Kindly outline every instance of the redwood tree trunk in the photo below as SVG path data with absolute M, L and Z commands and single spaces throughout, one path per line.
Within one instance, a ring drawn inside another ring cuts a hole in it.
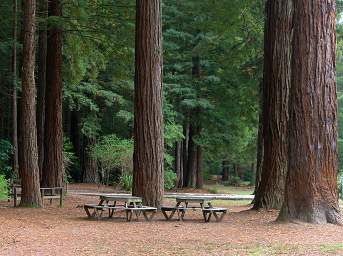
M 161 13 L 161 4 L 160 0 L 136 0 L 136 50 L 135 83 L 135 103 L 134 136 L 135 142 L 134 151 L 133 194 L 142 197 L 145 204 L 160 207 L 162 203 L 164 190 L 164 140 L 163 136 L 162 87 L 162 36 Z
M 38 78 L 37 113 L 37 127 L 38 143 L 39 161 L 40 175 L 42 179 L 43 171 L 44 149 L 44 135 L 45 113 L 45 100 L 46 78 L 46 66 L 47 44 L 47 27 L 46 23 L 48 8 L 48 0 L 40 0 L 39 4 L 41 16 L 41 18 L 43 21 L 39 28 L 39 41 L 38 46 L 39 50 L 38 59 L 39 57 L 38 66 Z
M 62 114 L 62 80 L 61 76 L 62 60 L 62 30 L 58 27 L 52 27 L 48 29 L 47 48 L 46 91 L 45 133 L 44 136 L 44 162 L 42 182 L 43 185 L 49 187 L 62 186 L 63 182 L 63 157 L 62 153 L 63 149 L 63 136 L 62 131 L 63 127 Z M 49 3 L 49 16 L 62 16 L 62 11 L 60 0 L 51 0 Z
M 38 154 L 37 143 L 36 118 L 36 93 L 34 72 L 35 64 L 35 24 L 36 2 L 35 0 L 27 0 L 23 2 L 23 24 L 25 32 L 23 36 L 23 55 L 22 78 L 21 114 L 20 119 L 20 155 L 20 162 L 19 171 L 22 183 L 21 206 L 36 207 L 41 207 L 42 205 L 40 190 L 39 179 Z
M 82 167 L 82 182 L 85 183 L 97 183 L 99 182 L 99 178 L 96 160 L 93 159 L 90 151 L 92 146 L 94 146 L 96 142 L 96 138 L 89 138 L 85 136 L 84 135 L 83 143 L 84 141 L 83 148 L 83 152 L 82 163 L 81 169 Z
M 189 182 L 189 171 L 188 167 L 189 153 L 188 155 L 189 147 L 189 124 L 188 119 L 186 119 L 183 128 L 184 137 L 183 144 L 183 187 L 187 187 Z
M 337 138 L 337 106 L 335 60 L 336 54 L 336 37 L 335 32 L 336 26 L 336 3 L 332 0 L 313 1 L 303 0 L 296 0 L 294 4 L 294 37 L 292 47 L 292 85 L 290 89 L 290 98 L 289 111 L 290 115 L 289 128 L 289 153 L 287 183 L 284 203 L 278 219 L 283 220 L 296 220 L 313 223 L 325 223 L 342 224 L 342 219 L 338 202 L 337 179 L 338 167 Z
M 196 181 L 196 188 L 200 189 L 203 188 L 203 178 L 202 161 L 202 148 L 199 144 L 197 147 L 197 164 Z
M 265 29 L 264 79 L 263 84 L 263 106 L 262 111 L 263 115 L 263 119 L 264 150 L 261 180 L 257 190 L 254 202 L 254 209 L 266 208 L 268 209 L 273 208 L 280 209 L 283 201 L 285 184 L 287 169 L 287 140 L 288 102 L 291 72 L 291 47 L 292 21 L 292 0 L 269 0 L 266 5 L 267 19 Z
M 178 141 L 177 143 L 176 141 L 175 152 L 175 171 L 177 176 L 176 187 L 181 188 L 183 187 L 183 145 L 182 141 Z

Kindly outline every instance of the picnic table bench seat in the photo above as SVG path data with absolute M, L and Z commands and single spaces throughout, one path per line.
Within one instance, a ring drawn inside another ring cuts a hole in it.
M 225 215 L 226 215 L 227 211 L 227 209 L 226 208 L 214 207 L 206 207 L 202 209 L 203 215 L 205 222 L 210 222 L 210 221 L 212 214 L 215 218 L 217 222 L 223 221 L 222 220 Z

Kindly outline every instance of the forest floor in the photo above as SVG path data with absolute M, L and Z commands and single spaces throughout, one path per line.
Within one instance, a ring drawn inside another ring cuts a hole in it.
M 0 255 L 128 255 L 343 255 L 343 228 L 332 225 L 286 224 L 275 223 L 278 211 L 248 211 L 249 207 L 246 201 L 217 201 L 216 205 L 229 207 L 230 212 L 221 223 L 203 223 L 201 212 L 187 212 L 186 221 L 182 222 L 174 221 L 166 221 L 159 212 L 152 222 L 143 221 L 127 223 L 124 218 L 115 218 L 111 220 L 88 220 L 83 208 L 77 207 L 85 203 L 96 203 L 99 198 L 76 195 L 77 191 L 99 190 L 93 186 L 71 186 L 63 208 L 57 207 L 57 201 L 43 209 L 32 209 L 12 208 L 12 202 L 0 201 Z M 173 200 L 167 200 L 166 204 L 173 204 Z M 231 188 L 234 192 L 237 188 Z

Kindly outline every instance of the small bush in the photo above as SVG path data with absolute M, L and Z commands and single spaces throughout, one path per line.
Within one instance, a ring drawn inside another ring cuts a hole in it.
M 0 175 L 0 200 L 5 199 L 7 199 L 8 193 L 8 185 L 7 180 L 6 180 L 4 175 Z
M 174 172 L 170 170 L 166 170 L 165 172 L 165 176 L 164 187 L 165 189 L 169 190 L 174 188 L 176 184 L 177 176 L 175 172 L 174 174 Z
M 209 193 L 214 194 L 219 194 L 219 192 L 217 188 L 209 188 L 208 191 Z
M 122 187 L 124 190 L 128 191 L 132 191 L 133 181 L 133 175 L 131 173 L 125 172 L 120 176 L 119 183 Z

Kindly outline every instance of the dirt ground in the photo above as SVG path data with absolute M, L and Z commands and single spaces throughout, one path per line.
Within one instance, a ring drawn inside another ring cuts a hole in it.
M 99 200 L 95 197 L 75 195 L 76 190 L 99 190 L 94 187 L 77 187 L 73 186 L 66 198 L 64 208 L 57 208 L 57 201 L 43 209 L 32 209 L 12 208 L 12 202 L 0 202 L 0 255 L 115 255 L 343 255 L 343 228 L 332 225 L 286 224 L 279 224 L 274 222 L 277 215 L 277 211 L 263 212 L 247 211 L 249 206 L 235 205 L 235 202 L 228 205 L 230 212 L 221 223 L 203 223 L 201 212 L 187 212 L 185 222 L 172 221 L 165 221 L 162 214 L 158 213 L 152 222 L 146 222 L 142 219 L 138 222 L 127 223 L 122 215 L 118 215 L 114 219 L 92 220 L 87 219 L 84 210 L 78 206 L 87 203 L 94 203 Z M 221 202 L 220 206 L 226 206 L 226 202 Z M 165 204 L 174 204 L 171 200 Z

